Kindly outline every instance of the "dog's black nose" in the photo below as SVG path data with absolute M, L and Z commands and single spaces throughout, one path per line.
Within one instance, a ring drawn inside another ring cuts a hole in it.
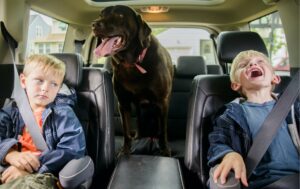
M 93 28 L 97 28 L 101 29 L 104 28 L 104 24 L 101 22 L 94 22 L 92 25 Z

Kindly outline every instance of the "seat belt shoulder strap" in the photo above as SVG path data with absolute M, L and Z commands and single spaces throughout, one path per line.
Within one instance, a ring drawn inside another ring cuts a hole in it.
M 1 21 L 0 25 L 2 34 L 8 45 L 11 53 L 12 55 L 12 59 L 14 67 L 14 87 L 12 97 L 16 102 L 20 113 L 22 117 L 24 122 L 28 129 L 34 143 L 37 148 L 38 149 L 42 151 L 48 149 L 47 145 L 43 137 L 39 127 L 36 122 L 25 91 L 21 86 L 18 71 L 16 66 L 15 57 L 15 49 L 17 48 L 18 44 L 6 29 L 3 22 Z
M 251 174 L 260 161 L 263 156 L 267 150 L 273 139 L 278 130 L 282 124 L 291 108 L 292 105 L 298 97 L 300 90 L 299 79 L 300 81 L 300 72 L 298 71 L 294 76 L 289 84 L 281 96 L 278 100 L 274 107 L 266 118 L 257 134 L 254 139 L 246 158 L 247 175 L 249 179 Z

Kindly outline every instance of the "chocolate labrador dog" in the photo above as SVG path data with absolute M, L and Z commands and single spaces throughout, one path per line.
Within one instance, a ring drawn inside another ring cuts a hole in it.
M 151 33 L 151 29 L 138 13 L 129 7 L 120 5 L 107 7 L 101 11 L 100 16 L 93 24 L 93 30 L 95 35 L 101 42 L 94 52 L 98 56 L 112 56 L 113 80 L 114 91 L 118 99 L 118 105 L 124 133 L 124 142 L 121 154 L 130 154 L 131 142 L 133 138 L 130 126 L 131 120 L 131 104 L 135 105 L 137 116 L 137 137 L 147 137 L 148 134 L 143 130 L 143 126 L 147 125 L 151 122 L 156 124 L 150 124 L 154 127 L 157 127 L 156 137 L 158 137 L 160 153 L 166 156 L 170 156 L 170 150 L 167 141 L 167 118 L 170 94 L 172 86 L 173 68 L 171 58 L 167 51 Z

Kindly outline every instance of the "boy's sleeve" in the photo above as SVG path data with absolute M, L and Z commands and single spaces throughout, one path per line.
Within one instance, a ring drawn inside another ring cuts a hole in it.
M 295 112 L 295 117 L 298 135 L 300 136 L 300 99 L 299 96 L 294 104 Z
M 4 159 L 8 152 L 12 147 L 18 143 L 18 141 L 14 138 L 12 137 L 16 134 L 13 133 L 15 132 L 11 118 L 7 112 L 2 109 L 0 109 L 0 164 L 4 164 Z
M 298 121 L 300 120 L 300 97 L 298 98 L 297 99 L 295 103 L 295 111 Z
M 233 151 L 233 150 L 230 143 L 232 141 L 230 136 L 231 136 L 230 130 L 233 126 L 233 122 L 224 114 L 220 115 L 222 116 L 217 117 L 213 124 L 213 130 L 209 135 L 209 142 L 210 146 L 208 152 L 208 165 L 211 167 L 219 163 L 226 154 Z
M 73 159 L 77 159 L 85 155 L 86 147 L 86 143 L 83 129 L 77 117 L 71 107 L 67 106 L 55 112 L 55 123 L 57 130 L 57 136 L 51 136 L 53 137 L 57 137 L 56 139 L 58 142 L 55 149 L 50 149 L 42 154 L 40 158 L 42 166 L 40 168 L 39 173 L 50 172 L 54 173 L 58 173 L 63 167 L 68 162 Z

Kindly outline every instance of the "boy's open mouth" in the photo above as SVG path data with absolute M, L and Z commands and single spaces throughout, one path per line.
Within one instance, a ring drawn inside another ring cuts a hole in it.
M 256 70 L 252 70 L 250 74 L 250 77 L 253 78 L 258 77 L 263 75 L 262 71 L 257 69 L 258 70 L 254 69 Z

